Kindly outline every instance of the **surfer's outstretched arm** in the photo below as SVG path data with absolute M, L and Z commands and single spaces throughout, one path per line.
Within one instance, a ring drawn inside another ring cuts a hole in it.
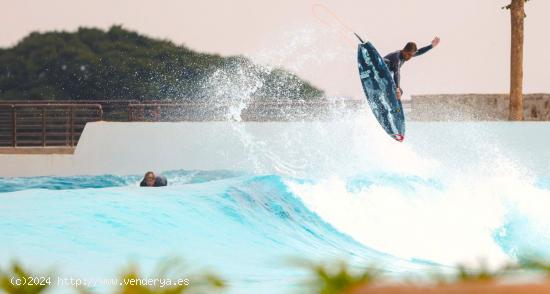
M 419 56 L 427 52 L 433 48 L 432 44 L 427 46 L 423 47 L 417 50 L 417 51 L 414 56 L 415 57 Z
M 430 45 L 423 47 L 417 50 L 414 56 L 419 56 L 425 53 L 434 48 L 438 45 L 440 41 L 439 37 L 435 37 L 432 41 Z

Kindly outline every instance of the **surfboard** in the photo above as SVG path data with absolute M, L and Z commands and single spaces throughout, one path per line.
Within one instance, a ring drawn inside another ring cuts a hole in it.
M 401 101 L 396 97 L 396 86 L 391 73 L 383 59 L 371 43 L 362 41 L 360 37 L 356 35 L 361 42 L 358 46 L 358 59 L 359 75 L 366 98 L 371 109 L 377 120 L 383 128 L 391 137 L 400 142 L 404 141 L 405 127 L 405 120 Z

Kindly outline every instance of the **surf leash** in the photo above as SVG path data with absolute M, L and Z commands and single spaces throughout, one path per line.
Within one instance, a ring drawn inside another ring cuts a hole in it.
M 316 20 L 320 23 L 335 31 L 347 42 L 355 46 L 357 45 L 356 40 L 351 36 L 354 35 L 361 43 L 365 43 L 361 37 L 347 24 L 333 11 L 328 7 L 323 4 L 319 3 L 314 3 L 311 7 L 312 13 Z M 326 17 L 321 17 L 322 13 L 326 13 Z

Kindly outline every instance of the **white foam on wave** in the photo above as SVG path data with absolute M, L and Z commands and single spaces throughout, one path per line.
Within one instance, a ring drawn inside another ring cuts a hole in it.
M 406 176 L 393 175 L 391 182 L 383 178 L 358 190 L 349 188 L 349 179 L 335 176 L 312 183 L 288 182 L 289 188 L 305 202 L 307 206 L 339 230 L 351 236 L 363 244 L 400 257 L 424 259 L 449 265 L 463 264 L 476 265 L 483 260 L 494 268 L 515 259 L 515 254 L 526 253 L 520 251 L 529 249 L 521 246 L 530 243 L 525 240 L 507 240 L 510 244 L 518 243 L 514 250 L 506 253 L 496 239 L 506 239 L 506 225 L 511 221 L 510 214 L 513 210 L 528 224 L 522 237 L 536 242 L 545 237 L 545 244 L 549 244 L 547 234 L 550 230 L 550 217 L 545 208 L 550 207 L 550 191 L 536 187 L 532 179 L 512 162 L 501 157 L 497 162 L 479 162 L 468 169 L 446 170 L 442 168 L 439 173 L 434 173 L 436 184 L 432 181 L 409 181 Z

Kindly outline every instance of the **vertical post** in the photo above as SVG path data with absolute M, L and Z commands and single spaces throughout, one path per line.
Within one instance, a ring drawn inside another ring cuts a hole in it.
M 16 125 L 16 120 L 17 122 L 16 115 L 16 109 L 15 105 L 12 105 L 12 145 L 13 147 L 17 147 L 17 141 L 16 136 L 17 138 Z
M 128 116 L 130 122 L 134 121 L 134 116 L 133 109 L 131 105 L 132 104 L 128 104 L 127 106 Z
M 524 20 L 525 16 L 524 5 L 524 0 L 512 0 L 510 8 L 511 14 L 511 50 L 510 91 L 509 120 L 520 121 L 524 119 L 523 114 L 523 54 L 524 32 Z
M 46 147 L 46 107 L 44 106 L 42 106 L 42 146 L 45 147 Z
M 69 106 L 70 111 L 69 116 L 69 117 L 70 123 L 69 121 L 70 129 L 70 146 L 73 147 L 74 147 L 74 106 Z

